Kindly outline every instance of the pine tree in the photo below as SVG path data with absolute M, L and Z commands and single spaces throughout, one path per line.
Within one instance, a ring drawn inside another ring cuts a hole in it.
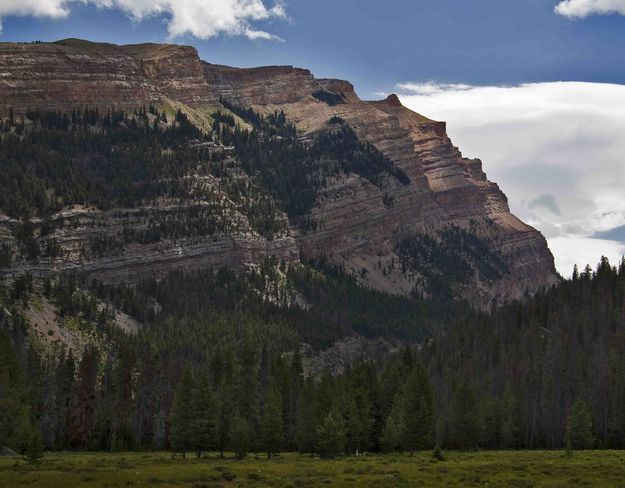
M 68 423 L 66 429 L 66 433 L 68 445 L 73 448 L 85 448 L 89 443 L 94 425 L 96 421 L 96 392 L 97 372 L 98 368 L 97 364 L 98 356 L 94 349 L 89 348 L 84 352 L 83 357 L 79 366 L 77 379 L 73 386 L 68 415 Z
M 384 452 L 397 452 L 401 450 L 401 430 L 398 408 L 394 408 L 386 419 L 386 420 L 380 441 L 381 447 Z M 398 406 L 399 402 L 397 402 Z
M 340 412 L 337 408 L 333 408 L 325 417 L 317 429 L 317 446 L 321 457 L 328 459 L 333 458 L 344 453 L 346 441 L 345 427 Z
M 196 457 L 200 458 L 203 451 L 212 449 L 216 444 L 216 411 L 214 398 L 211 391 L 209 381 L 207 375 L 202 375 L 198 380 L 197 384 L 193 390 L 190 408 L 191 419 L 192 439 L 193 448 L 196 453 Z
M 478 446 L 481 430 L 477 399 L 476 394 L 465 379 L 457 388 L 454 395 L 452 426 L 453 437 L 452 441 L 459 449 L 473 449 Z
M 401 435 L 402 447 L 412 454 L 416 450 L 431 448 L 433 443 L 433 406 L 432 389 L 425 369 L 420 363 L 416 363 L 404 386 L 400 399 L 401 411 Z
M 302 453 L 308 453 L 313 454 L 316 446 L 316 425 L 315 402 L 315 387 L 312 379 L 308 378 L 305 382 L 302 388 L 297 408 L 297 419 L 296 442 L 298 451 Z
M 30 410 L 26 402 L 22 373 L 17 356 L 12 347 L 8 336 L 4 330 L 0 329 L 0 375 L 0 446 L 6 446 L 18 451 L 24 451 L 28 440 Z
M 267 454 L 269 460 L 273 454 L 277 453 L 281 450 L 283 442 L 283 426 L 281 402 L 277 390 L 273 387 L 268 390 L 265 400 L 261 427 L 262 431 L 263 446 Z
M 498 447 L 511 448 L 517 448 L 522 446 L 521 438 L 521 430 L 519 410 L 519 402 L 518 397 L 515 393 L 511 385 L 507 385 L 502 400 L 502 445 Z
M 594 441 L 592 431 L 592 420 L 590 411 L 587 405 L 582 400 L 577 399 L 574 403 L 569 417 L 567 421 L 566 438 L 567 446 L 575 450 L 580 450 L 592 448 Z
M 183 374 L 176 389 L 170 415 L 170 441 L 173 452 L 182 452 L 182 457 L 186 458 L 186 451 L 192 448 L 195 434 L 193 431 L 193 417 L 191 407 L 192 403 L 194 386 L 191 372 L 187 369 Z
M 228 441 L 232 434 L 231 433 L 232 412 L 234 403 L 234 394 L 229 382 L 223 382 L 218 388 L 216 393 L 215 404 L 216 413 L 215 426 L 216 444 L 222 458 L 224 457 L 224 452 L 228 444 Z
M 37 463 L 43 456 L 43 441 L 41 432 L 39 426 L 33 425 L 30 429 L 27 442 L 26 444 L 25 455 L 27 459 L 30 463 Z
M 232 419 L 230 429 L 230 446 L 234 452 L 237 459 L 242 460 L 247 454 L 250 448 L 251 442 L 251 430 L 248 422 L 237 414 Z
M 344 418 L 346 438 L 346 452 L 350 454 L 355 453 L 361 449 L 362 441 L 362 431 L 363 429 L 359 412 L 355 401 L 350 392 L 346 392 L 346 399 L 344 402 Z

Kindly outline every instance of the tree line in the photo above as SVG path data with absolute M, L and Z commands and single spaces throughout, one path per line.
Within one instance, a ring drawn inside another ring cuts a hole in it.
M 410 451 L 438 446 L 448 449 L 554 448 L 622 447 L 625 443 L 623 364 L 625 328 L 625 262 L 614 268 L 604 258 L 596 270 L 588 269 L 533 297 L 487 313 L 474 313 L 427 330 L 418 347 L 407 344 L 389 355 L 355 361 L 342 370 L 323 369 L 320 374 L 306 374 L 310 353 L 302 354 L 301 333 L 290 319 L 293 307 L 285 304 L 284 313 L 261 308 L 261 301 L 246 300 L 269 274 L 264 272 L 254 278 L 220 272 L 192 278 L 180 274 L 162 283 L 146 283 L 130 290 L 96 283 L 92 288 L 70 279 L 44 286 L 44 292 L 63 315 L 91 323 L 99 340 L 80 355 L 62 349 L 48 350 L 45 357 L 31 343 L 19 311 L 27 296 L 38 293 L 33 283 L 22 279 L 15 290 L 2 292 L 1 345 L 3 349 L 0 390 L 1 443 L 24 450 L 38 438 L 45 449 L 172 449 L 177 452 L 232 451 L 240 457 L 249 452 L 264 452 L 271 456 L 281 451 L 297 451 L 329 457 L 359 452 Z M 127 335 L 110 323 L 114 315 L 101 311 L 90 294 L 128 311 L 143 310 L 143 325 L 136 336 Z M 393 337 L 394 330 L 378 331 L 377 337 Z

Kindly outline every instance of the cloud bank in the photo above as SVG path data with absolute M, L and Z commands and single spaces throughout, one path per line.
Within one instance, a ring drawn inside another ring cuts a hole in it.
M 275 19 L 285 19 L 287 15 L 283 4 L 279 1 L 269 8 L 260 0 L 0 0 L 0 19 L 10 16 L 28 16 L 54 18 L 63 18 L 68 16 L 73 6 L 87 4 L 102 8 L 120 10 L 134 21 L 140 21 L 148 17 L 164 15 L 167 19 L 167 25 L 170 38 L 189 35 L 202 39 L 207 39 L 222 34 L 234 36 L 245 36 L 250 39 L 280 40 L 279 36 L 254 28 L 254 23 Z
M 554 9 L 557 14 L 574 19 L 584 18 L 593 15 L 601 15 L 618 14 L 625 15 L 625 0 L 563 0 Z
M 399 96 L 404 105 L 431 118 L 447 121 L 450 136 L 468 157 L 481 157 L 490 180 L 497 182 L 508 196 L 513 213 L 543 232 L 555 256 L 557 269 L 564 275 L 570 276 L 574 263 L 581 267 L 589 263 L 594 266 L 603 253 L 614 263 L 625 253 L 625 233 L 613 231 L 625 223 L 625 85 L 573 82 L 526 84 L 512 87 L 451 85 L 438 85 L 434 83 L 405 83 L 398 85 Z

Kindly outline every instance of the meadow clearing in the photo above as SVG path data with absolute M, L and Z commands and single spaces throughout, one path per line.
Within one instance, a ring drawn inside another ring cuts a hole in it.
M 235 487 L 317 487 L 321 486 L 344 487 L 362 486 L 379 488 L 386 487 L 466 487 L 479 486 L 520 488 L 543 487 L 625 487 L 625 451 L 580 451 L 568 456 L 561 451 L 483 451 L 479 452 L 445 452 L 445 461 L 434 461 L 430 452 L 417 453 L 413 456 L 387 454 L 323 460 L 299 454 L 287 453 L 269 460 L 259 454 L 237 462 L 232 456 L 222 459 L 211 453 L 200 459 L 188 455 L 186 459 L 174 458 L 167 452 L 81 453 L 49 453 L 36 465 L 17 458 L 0 458 L 0 486 L 6 488 L 27 486 L 34 488 L 97 488 L 138 486 L 204 488 Z

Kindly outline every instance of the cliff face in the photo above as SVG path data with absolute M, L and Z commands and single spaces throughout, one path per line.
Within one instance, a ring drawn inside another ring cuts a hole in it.
M 386 176 L 378 186 L 353 173 L 331 177 L 319 194 L 310 216 L 317 224 L 314 230 L 304 230 L 292 225 L 282 236 L 269 240 L 248 230 L 188 242 L 180 241 L 125 250 L 123 256 L 103 256 L 96 259 L 71 258 L 16 267 L 35 270 L 79 268 L 98 273 L 109 279 L 120 279 L 142 272 L 161 272 L 175 268 L 211 265 L 250 265 L 271 254 L 288 262 L 298 261 L 300 252 L 306 258 L 325 256 L 351 270 L 364 284 L 393 293 L 408 294 L 423 281 L 423 270 L 399 251 L 402 242 L 414 236 L 430 236 L 440 247 L 454 246 L 443 238 L 445 230 L 454 225 L 480 238 L 505 264 L 505 272 L 487 279 L 476 267 L 473 278 L 459 287 L 459 294 L 482 306 L 530 292 L 557 280 L 552 256 L 542 235 L 510 213 L 506 198 L 495 183 L 488 181 L 479 160 L 466 160 L 448 138 L 444 123 L 432 121 L 403 107 L 395 95 L 377 102 L 361 101 L 347 81 L 315 79 L 309 71 L 290 67 L 270 67 L 241 69 L 209 64 L 200 60 L 194 47 L 152 44 L 117 46 L 69 40 L 51 44 L 0 44 L 0 111 L 6 114 L 11 107 L 19 114 L 29 108 L 71 109 L 76 106 L 113 106 L 129 109 L 150 104 L 183 110 L 198 126 L 209 127 L 211 113 L 224 100 L 267 114 L 281 109 L 306 139 L 325 129 L 331 117 L 341 117 L 362 140 L 370 142 L 410 178 L 408 185 Z M 79 223 L 65 230 L 62 239 L 80 241 L 100 219 L 112 226 L 119 225 L 117 216 L 93 209 L 58 219 L 77 219 Z M 329 104 L 312 95 L 321 91 L 340 96 L 340 103 Z M 10 239 L 10 220 L 0 224 L 0 238 Z M 142 226 L 140 216 L 131 225 Z

